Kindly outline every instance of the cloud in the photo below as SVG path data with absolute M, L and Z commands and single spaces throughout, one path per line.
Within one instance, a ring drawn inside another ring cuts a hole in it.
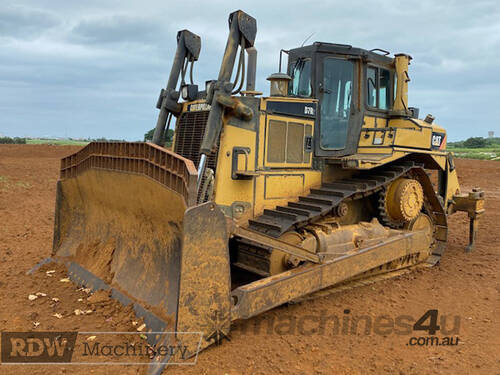
M 202 37 L 202 48 L 199 61 L 195 67 L 195 78 L 201 86 L 205 80 L 217 78 L 228 32 L 227 16 L 236 6 L 219 0 L 194 4 L 153 0 L 133 1 L 121 0 L 73 2 L 65 0 L 18 0 L 1 7 L 0 13 L 0 132 L 9 135 L 62 135 L 140 139 L 146 130 L 154 126 L 157 114 L 155 104 L 159 90 L 166 83 L 176 46 L 176 31 L 187 28 Z M 434 113 L 439 124 L 449 128 L 451 140 L 476 135 L 486 135 L 487 131 L 499 127 L 491 120 L 500 116 L 500 110 L 496 100 L 500 85 L 500 78 L 495 73 L 500 65 L 500 10 L 496 1 L 421 0 L 409 3 L 396 0 L 360 1 L 334 1 L 318 0 L 313 3 L 295 0 L 280 2 L 257 0 L 244 5 L 244 10 L 256 18 L 258 26 L 256 45 L 258 52 L 257 89 L 268 93 L 267 76 L 278 69 L 279 50 L 297 47 L 314 31 L 307 44 L 316 40 L 349 44 L 368 49 L 376 47 L 411 54 L 414 58 L 411 65 L 410 104 L 421 108 L 421 113 Z
M 59 25 L 59 20 L 50 12 L 25 7 L 18 5 L 16 6 L 7 6 L 0 8 L 0 37 L 3 38 L 9 37 L 16 38 L 32 38 L 49 29 Z
M 159 22 L 152 22 L 146 18 L 141 18 L 128 15 L 110 15 L 112 16 L 89 18 L 81 20 L 71 31 L 69 35 L 69 40 L 78 43 L 101 45 L 106 45 L 112 43 L 122 43 L 126 44 L 133 43 L 146 44 L 159 42 L 163 37 L 164 31 Z

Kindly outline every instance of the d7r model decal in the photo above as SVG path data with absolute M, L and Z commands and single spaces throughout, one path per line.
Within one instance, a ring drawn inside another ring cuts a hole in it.
M 267 113 L 286 115 L 287 116 L 292 116 L 310 118 L 315 118 L 317 111 L 316 112 L 317 104 L 314 102 L 303 103 L 301 102 L 294 102 L 272 101 L 267 102 Z

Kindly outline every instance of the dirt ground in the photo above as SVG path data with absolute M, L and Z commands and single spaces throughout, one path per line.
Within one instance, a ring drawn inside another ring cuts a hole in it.
M 299 303 L 280 307 L 253 319 L 236 323 L 230 341 L 202 352 L 195 366 L 172 366 L 164 373 L 177 374 L 341 374 L 391 373 L 408 374 L 436 373 L 459 374 L 500 374 L 500 325 L 497 314 L 500 309 L 499 261 L 500 217 L 500 162 L 462 159 L 456 162 L 463 191 L 479 185 L 486 191 L 486 213 L 481 220 L 476 251 L 470 254 L 463 252 L 467 239 L 468 222 L 466 215 L 456 214 L 450 219 L 449 246 L 438 267 L 420 270 L 392 279 Z M 90 303 L 86 292 L 60 280 L 66 277 L 61 269 L 47 276 L 48 268 L 29 276 L 25 274 L 34 264 L 50 255 L 52 239 L 55 193 L 60 158 L 76 151 L 78 147 L 35 145 L 0 145 L 0 331 L 135 331 L 134 318 L 129 311 L 117 308 L 113 302 Z M 440 318 L 447 317 L 436 336 L 445 337 L 444 328 L 452 329 L 448 336 L 459 337 L 458 345 L 451 346 L 407 346 L 411 337 L 427 336 L 426 332 L 412 331 L 402 332 L 392 328 L 365 331 L 361 322 L 354 333 L 351 325 L 343 325 L 346 319 L 364 316 L 366 320 L 392 322 L 405 315 L 411 325 L 427 311 L 436 308 Z M 0 366 L 0 374 L 19 374 L 71 373 L 80 374 L 132 374 L 145 372 L 146 366 L 110 366 L 90 367 L 81 365 L 27 366 Z M 314 331 L 316 320 L 326 317 L 339 317 L 343 328 L 337 331 L 334 325 L 327 324 L 325 329 Z M 30 301 L 27 296 L 38 293 L 45 293 Z M 81 315 L 74 315 L 77 309 L 91 312 Z

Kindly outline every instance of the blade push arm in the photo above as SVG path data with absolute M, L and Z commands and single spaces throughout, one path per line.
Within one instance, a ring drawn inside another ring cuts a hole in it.
M 203 140 L 201 147 L 201 157 L 198 169 L 198 178 L 200 182 L 204 173 L 206 157 L 215 149 L 222 125 L 222 116 L 225 105 L 223 104 L 231 102 L 231 95 L 237 83 L 233 84 L 231 79 L 239 47 L 243 50 L 253 47 L 257 28 L 255 19 L 242 11 L 238 10 L 230 14 L 229 19 L 229 26 L 230 30 L 218 78 L 213 87 L 207 95 L 207 103 L 211 103 L 211 107 Z M 238 67 L 236 82 L 238 79 L 239 73 L 244 74 Z
M 161 145 L 169 115 L 178 115 L 181 111 L 181 106 L 178 102 L 179 96 L 179 92 L 175 90 L 182 71 L 185 71 L 187 64 L 198 60 L 201 47 L 201 40 L 199 36 L 187 30 L 180 30 L 177 35 L 177 48 L 166 88 L 162 89 L 157 103 L 157 107 L 160 111 L 154 133 L 153 138 L 153 144 Z

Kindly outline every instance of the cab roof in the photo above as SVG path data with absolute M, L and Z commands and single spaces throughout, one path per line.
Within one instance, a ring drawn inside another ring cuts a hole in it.
M 288 50 L 292 60 L 299 57 L 310 57 L 315 53 L 324 53 L 338 55 L 344 55 L 352 57 L 358 57 L 365 61 L 384 64 L 385 65 L 394 63 L 394 58 L 389 56 L 389 52 L 378 48 L 367 50 L 361 48 L 357 48 L 350 45 L 333 43 L 321 42 L 317 41 L 310 45 Z

